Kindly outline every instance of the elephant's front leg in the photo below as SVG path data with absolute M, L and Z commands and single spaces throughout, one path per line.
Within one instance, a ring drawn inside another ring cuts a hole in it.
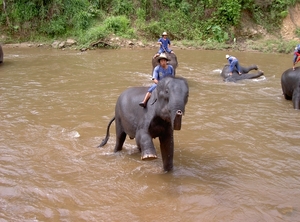
M 174 147 L 173 130 L 170 128 L 163 134 L 164 135 L 159 137 L 160 143 L 161 152 L 162 156 L 163 163 L 163 167 L 165 171 L 169 171 L 173 169 L 173 163 Z
M 141 159 L 144 160 L 149 160 L 156 159 L 157 157 L 156 151 L 153 142 L 152 137 L 144 130 L 139 130 L 136 135 L 136 141 L 137 145 L 141 150 Z

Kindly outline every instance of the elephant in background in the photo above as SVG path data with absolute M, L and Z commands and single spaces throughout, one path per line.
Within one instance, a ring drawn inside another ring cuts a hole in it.
M 300 67 L 296 67 L 294 71 L 292 68 L 288 69 L 284 72 L 283 73 L 281 77 L 281 84 L 284 97 L 287 100 L 292 100 L 294 109 L 300 109 Z
M 172 65 L 174 69 L 174 76 L 176 73 L 176 69 L 178 66 L 177 56 L 173 53 L 166 53 L 168 52 L 164 53 L 168 56 L 166 57 L 171 61 L 168 61 L 168 64 Z M 152 58 L 152 71 L 153 73 L 153 69 L 158 65 L 159 65 L 158 61 L 158 57 L 154 57 L 156 58 Z
M 115 115 L 110 121 L 107 127 L 106 136 L 98 147 L 104 146 L 107 142 L 109 138 L 109 127 L 115 119 L 116 135 L 116 142 L 114 152 L 121 151 L 127 135 L 128 135 L 131 140 L 135 138 L 138 149 L 141 151 L 141 160 L 149 160 L 157 158 L 156 150 L 152 139 L 158 137 L 159 139 L 164 171 L 170 171 L 173 167 L 174 139 L 173 130 L 181 130 L 181 124 L 182 116 L 185 111 L 185 105 L 187 104 L 189 92 L 189 88 L 186 80 L 182 78 L 166 77 L 159 81 L 156 88 L 153 92 L 145 108 L 140 107 L 139 103 L 147 92 L 148 87 L 133 87 L 126 90 L 119 96 L 115 108 Z
M 250 79 L 257 78 L 265 74 L 264 73 L 264 72 L 260 70 L 258 70 L 258 67 L 257 65 L 251 65 L 247 67 L 240 66 L 242 75 L 239 75 L 237 70 L 235 68 L 231 76 L 229 75 L 230 71 L 229 66 L 228 64 L 224 66 L 221 73 L 221 77 L 222 77 L 224 81 L 229 82 L 235 82 L 239 80 Z M 259 71 L 256 73 L 247 73 L 253 70 L 257 70 Z
M 3 61 L 3 52 L 1 44 L 0 46 L 0 63 L 4 62 Z

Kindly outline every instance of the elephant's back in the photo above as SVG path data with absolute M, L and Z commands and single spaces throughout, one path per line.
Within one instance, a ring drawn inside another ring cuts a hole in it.
M 298 66 L 295 70 L 289 69 L 284 72 L 283 73 L 281 77 L 281 83 L 284 84 L 292 85 L 296 83 L 296 82 L 300 80 L 300 69 Z
M 138 107 L 139 102 L 143 101 L 143 99 L 146 94 L 149 87 L 131 87 L 122 92 L 118 98 L 116 106 L 119 106 L 119 109 L 122 110 L 138 108 L 139 106 Z
M 229 65 L 228 64 L 224 65 L 224 66 L 222 70 L 220 75 L 224 78 L 226 78 L 227 77 L 226 73 L 227 75 L 230 71 L 229 70 Z
M 284 72 L 283 73 L 281 77 L 281 84 L 283 93 L 285 96 L 292 97 L 294 89 L 297 88 L 298 85 L 300 80 L 300 67 L 297 67 L 295 70 L 289 69 Z
M 115 116 L 116 120 L 120 125 L 121 123 L 122 128 L 130 138 L 135 138 L 135 134 L 140 120 L 145 113 L 146 108 L 145 110 L 144 108 L 139 106 L 139 102 L 143 101 L 144 97 L 147 93 L 148 87 L 131 87 L 122 92 L 117 101 L 115 109 Z

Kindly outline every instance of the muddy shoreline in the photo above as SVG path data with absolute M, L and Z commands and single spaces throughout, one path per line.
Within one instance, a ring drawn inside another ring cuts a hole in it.
M 288 54 L 293 52 L 294 46 L 294 42 L 290 43 L 286 40 L 286 46 L 282 47 L 282 39 L 274 38 L 263 38 L 265 39 L 253 40 L 248 39 L 248 40 L 231 43 L 221 43 L 203 42 L 189 41 L 191 42 L 183 41 L 171 41 L 171 46 L 170 48 L 174 50 L 178 49 L 195 50 L 206 50 L 241 51 L 275 53 L 283 53 Z M 83 51 L 101 49 L 142 49 L 151 50 L 159 48 L 155 41 L 145 41 L 133 39 L 131 40 L 119 38 L 115 36 L 105 40 L 100 40 L 92 43 L 88 46 L 82 46 L 78 45 L 76 41 L 72 39 L 62 40 L 56 40 L 51 43 L 26 42 L 18 43 L 10 43 L 2 44 L 2 49 L 9 48 L 27 48 L 34 47 L 49 48 L 53 48 L 63 50 L 76 50 Z

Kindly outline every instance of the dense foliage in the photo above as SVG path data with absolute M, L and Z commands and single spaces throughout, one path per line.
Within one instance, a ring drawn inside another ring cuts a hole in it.
M 113 33 L 125 37 L 131 38 L 142 37 L 146 39 L 156 39 L 163 31 L 167 31 L 173 40 L 203 40 L 215 42 L 225 42 L 234 38 L 238 37 L 235 30 L 239 29 L 244 13 L 256 23 L 260 25 L 270 32 L 275 32 L 279 28 L 283 18 L 288 14 L 288 7 L 300 2 L 300 0 L 188 0 L 0 0 L 0 25 L 2 30 L 11 36 L 24 36 L 28 39 L 47 38 L 45 39 L 69 36 L 77 39 L 81 43 L 91 42 L 105 37 Z

